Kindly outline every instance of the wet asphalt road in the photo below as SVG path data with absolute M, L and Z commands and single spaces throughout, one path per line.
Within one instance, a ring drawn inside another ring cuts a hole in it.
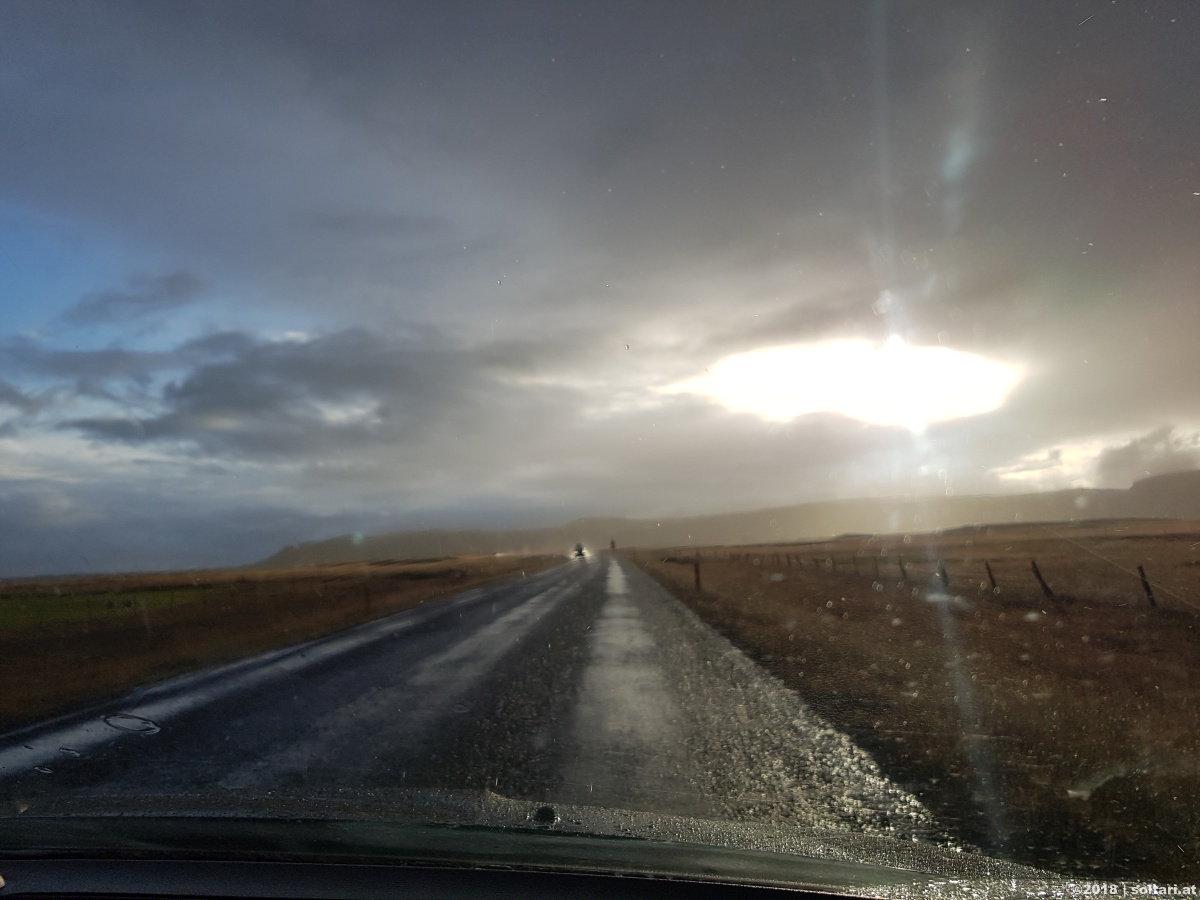
M 539 575 L 481 589 L 391 617 L 337 637 L 135 693 L 75 717 L 0 738 L 0 798 L 20 804 L 55 797 L 365 797 L 385 802 L 389 793 L 426 789 L 487 790 L 512 798 L 746 821 L 767 821 L 821 829 L 940 839 L 940 830 L 918 801 L 882 776 L 870 758 L 636 568 L 617 556 L 580 559 Z

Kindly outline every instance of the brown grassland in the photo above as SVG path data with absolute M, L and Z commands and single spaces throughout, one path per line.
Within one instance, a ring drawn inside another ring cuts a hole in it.
M 151 682 L 311 639 L 496 580 L 533 573 L 561 561 L 561 557 L 490 556 L 414 562 L 333 565 L 294 570 L 237 570 L 31 579 L 0 581 L 0 732 Z
M 1200 524 L 1153 521 L 1070 524 L 1023 524 L 963 529 L 928 535 L 849 536 L 821 543 L 634 553 L 634 560 L 700 615 L 874 755 L 886 774 L 909 789 L 969 842 L 1011 858 L 1076 874 L 1194 882 L 1200 879 L 1200 542 Z M 1155 596 L 1151 605 L 1136 567 L 1143 566 Z M 1044 592 L 1031 571 L 1035 559 L 1050 592 Z

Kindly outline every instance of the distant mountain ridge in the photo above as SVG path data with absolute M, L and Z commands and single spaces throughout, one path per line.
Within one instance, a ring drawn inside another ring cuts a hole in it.
M 521 530 L 441 530 L 409 531 L 369 536 L 348 535 L 286 547 L 262 562 L 263 567 L 287 567 L 382 560 L 504 553 L 564 553 L 577 542 L 594 549 L 606 548 L 612 540 L 619 547 L 670 547 L 692 545 L 728 545 L 818 540 L 841 534 L 920 532 L 979 524 L 999 524 L 1020 521 L 1059 521 L 1128 518 L 1200 519 L 1200 469 L 1149 477 L 1133 484 L 1129 489 L 1079 489 L 1029 494 L 827 501 L 742 512 L 659 519 L 582 518 L 563 525 Z

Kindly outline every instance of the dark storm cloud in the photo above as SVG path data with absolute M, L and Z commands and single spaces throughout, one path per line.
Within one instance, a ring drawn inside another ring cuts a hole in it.
M 21 412 L 27 413 L 35 411 L 41 404 L 37 399 L 8 382 L 0 379 L 0 404 L 14 408 Z
M 36 383 L 68 387 L 75 393 L 86 395 L 109 396 L 111 384 L 116 381 L 134 384 L 146 384 L 153 373 L 168 364 L 169 356 L 163 353 L 136 351 L 118 348 L 98 350 L 64 350 L 26 339 L 11 339 L 0 343 L 0 371 Z M 70 379 L 69 386 L 62 379 Z
M 204 362 L 222 359 L 243 352 L 255 342 L 253 338 L 242 333 L 220 332 L 187 341 L 169 350 L 146 351 L 116 347 L 94 350 L 63 349 L 38 340 L 21 337 L 0 341 L 0 372 L 7 372 L 12 377 L 54 385 L 60 394 L 65 392 L 83 396 L 111 397 L 117 385 L 147 386 L 157 376 L 165 372 L 184 371 Z
M 198 365 L 179 380 L 168 383 L 161 393 L 162 414 L 146 418 L 100 417 L 66 421 L 62 427 L 79 429 L 95 437 L 127 441 L 185 441 L 217 454 L 280 455 L 302 459 L 312 454 L 392 440 L 409 429 L 419 429 L 462 400 L 465 391 L 475 375 L 447 348 L 380 337 L 360 330 L 350 330 L 307 341 L 258 342 L 226 336 L 220 341 L 211 339 L 203 346 L 231 351 L 228 358 Z
M 1180 144 L 1159 133 L 1173 99 L 1183 120 L 1188 80 L 1137 71 L 1122 79 L 1088 61 L 1128 58 L 1129 10 L 1105 11 L 1080 31 L 1073 11 L 1029 3 L 1007 7 L 760 4 L 753 16 L 732 15 L 727 5 L 641 4 L 601 11 L 546 5 L 445 4 L 436 15 L 417 7 L 176 6 L 120 8 L 94 24 L 104 35 L 88 59 L 105 76 L 89 87 L 140 99 L 128 131 L 162 133 L 153 154 L 211 191 L 181 191 L 182 183 L 160 177 L 153 191 L 134 191 L 121 131 L 100 130 L 77 201 L 111 185 L 131 189 L 98 202 L 139 205 L 127 222 L 160 229 L 231 262 L 287 273 L 288 302 L 327 303 L 329 282 L 352 274 L 357 284 L 338 299 L 346 316 L 384 315 L 387 286 L 404 285 L 410 304 L 429 294 L 434 316 L 466 311 L 482 320 L 502 260 L 506 286 L 560 303 L 573 271 L 599 275 L 569 294 L 629 320 L 645 309 L 644 276 L 718 262 L 733 277 L 785 262 L 837 270 L 877 290 L 907 281 L 930 284 L 905 292 L 903 325 L 923 338 L 945 329 L 945 305 L 953 303 L 1003 329 L 1008 319 L 974 289 L 981 268 L 1037 281 L 1049 265 L 1065 279 L 1119 266 L 1158 229 L 1113 226 L 1112 203 L 1131 201 L 1183 225 L 1186 209 L 1149 193 L 1183 174 Z M 394 246 L 365 259 L 361 250 L 303 234 L 307 231 L 423 243 L 450 220 L 473 247 L 479 234 L 504 234 L 505 254 L 471 261 L 446 285 L 445 253 Z M 195 102 L 229 81 L 231 115 L 196 123 Z M 1156 36 L 1175 66 L 1193 65 L 1176 50 L 1180 30 Z M 173 72 L 170 91 L 146 93 L 143 78 Z M 219 176 L 231 171 L 252 195 L 233 197 Z M 1114 166 L 1145 140 L 1153 149 L 1136 164 Z M 275 213 L 317 205 L 340 211 L 279 218 Z M 656 297 L 654 303 L 683 308 L 684 299 Z M 129 46 L 127 59 L 95 49 Z M 182 204 L 191 212 L 186 222 L 172 214 Z M 1080 260 L 1089 241 L 1102 249 Z M 342 135 L 335 154 L 326 134 Z M 605 282 L 627 289 L 604 295 Z
M 149 315 L 173 310 L 196 301 L 203 294 L 204 284 L 197 276 L 188 272 L 175 272 L 157 276 L 134 276 L 124 289 L 103 291 L 87 294 L 63 314 L 68 322 L 81 325 L 127 321 Z

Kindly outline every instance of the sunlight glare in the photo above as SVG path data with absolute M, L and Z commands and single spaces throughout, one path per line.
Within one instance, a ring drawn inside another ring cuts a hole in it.
M 663 388 L 664 393 L 688 393 L 706 396 L 732 411 L 753 413 L 769 421 L 784 422 L 813 413 L 837 413 L 872 425 L 905 427 L 918 432 L 932 423 L 978 415 L 998 409 L 1021 378 L 1022 367 L 943 347 L 909 346 L 897 335 L 880 344 L 864 340 L 833 340 L 816 344 L 775 347 L 730 356 L 713 365 L 706 374 Z

